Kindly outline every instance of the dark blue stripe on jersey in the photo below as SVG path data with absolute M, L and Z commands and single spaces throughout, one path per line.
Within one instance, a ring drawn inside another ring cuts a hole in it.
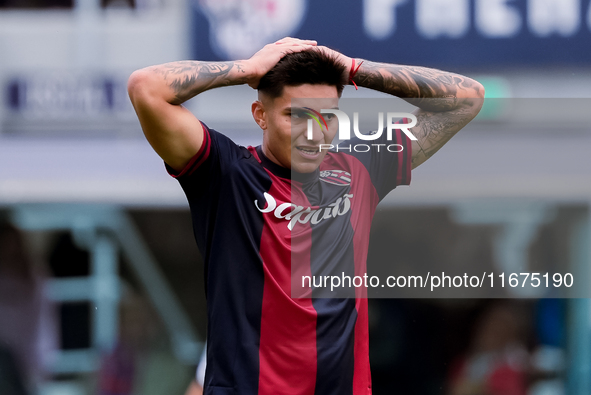
M 259 346 L 264 279 L 261 256 L 258 254 L 264 222 L 262 213 L 254 208 L 254 200 L 265 201 L 263 193 L 269 190 L 272 182 L 267 172 L 259 166 L 257 159 L 248 153 L 236 153 L 245 156 L 236 164 L 226 168 L 220 167 L 220 160 L 214 154 L 191 174 L 204 182 L 219 183 L 219 194 L 202 193 L 199 185 L 183 185 L 184 180 L 179 180 L 188 195 L 194 224 L 202 228 L 194 234 L 206 262 L 223 263 L 206 268 L 206 284 L 216 285 L 207 287 L 208 317 L 208 337 L 207 364 L 204 394 L 257 394 L 259 379 Z M 212 152 L 232 152 L 235 146 L 224 136 L 210 129 L 211 137 L 210 143 L 218 146 Z M 250 161 L 255 161 L 256 165 L 245 165 Z M 208 207 L 208 210 L 201 210 L 197 207 Z M 222 225 L 226 228 L 215 230 Z M 244 199 L 245 195 L 254 199 Z M 203 235 L 209 235 L 207 240 Z
M 347 395 L 353 393 L 355 323 L 357 318 L 357 313 L 355 309 L 355 299 L 336 299 L 325 298 L 313 300 L 313 304 L 318 314 L 317 319 L 317 373 L 315 395 Z
M 313 290 L 313 305 L 317 313 L 317 371 L 315 395 L 345 395 L 353 393 L 355 325 L 357 316 L 355 304 L 355 290 L 353 286 L 346 291 L 341 288 L 337 294 L 342 298 L 331 298 L 330 288 L 322 287 Z M 340 276 L 344 274 L 353 280 L 355 273 L 353 243 L 345 242 L 353 239 L 353 229 L 350 221 L 351 209 L 346 215 L 337 216 L 329 221 L 322 221 L 317 224 L 312 224 L 311 270 L 312 276 L 336 275 Z M 325 207 L 349 191 L 349 186 L 340 187 L 322 182 L 316 182 L 312 191 L 304 185 L 304 189 L 312 205 Z M 329 230 L 340 234 L 324 234 Z M 349 299 L 342 299 L 343 295 Z M 334 372 L 341 372 L 337 376 Z

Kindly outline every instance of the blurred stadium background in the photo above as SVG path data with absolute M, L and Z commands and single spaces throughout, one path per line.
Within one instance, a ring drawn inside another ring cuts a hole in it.
M 183 394 L 194 373 L 205 335 L 205 309 L 202 262 L 193 241 L 188 207 L 181 190 L 144 139 L 126 92 L 126 79 L 133 70 L 158 63 L 185 59 L 216 60 L 247 58 L 265 44 L 286 36 L 315 39 L 350 56 L 380 61 L 436 67 L 473 76 L 485 85 L 488 97 L 481 115 L 430 161 L 413 172 L 412 187 L 398 189 L 383 201 L 372 232 L 374 248 L 394 250 L 392 267 L 439 261 L 441 268 L 477 264 L 496 272 L 530 272 L 543 263 L 574 274 L 577 284 L 589 284 L 589 205 L 591 201 L 591 111 L 591 3 L 587 0 L 325 0 L 0 0 L 0 222 L 16 226 L 17 232 L 5 231 L 0 256 L 31 267 L 25 271 L 0 264 L 0 375 L 15 360 L 30 395 Z M 591 305 L 586 298 L 564 298 L 553 292 L 528 294 L 508 288 L 505 299 L 371 299 L 371 355 L 375 394 L 472 394 L 591 395 Z M 260 134 L 248 111 L 257 93 L 246 86 L 207 91 L 187 104 L 204 122 L 244 145 L 259 145 Z M 509 361 L 499 373 L 482 349 L 501 354 Z M 346 87 L 344 98 L 384 97 L 373 92 Z M 497 392 L 483 392 L 482 387 L 458 388 L 461 381 L 497 386 Z M 0 381 L 9 389 L 15 375 L 7 372 Z M 511 393 L 501 388 L 510 380 L 517 381 Z M 24 239 L 21 253 L 15 251 L 20 235 Z

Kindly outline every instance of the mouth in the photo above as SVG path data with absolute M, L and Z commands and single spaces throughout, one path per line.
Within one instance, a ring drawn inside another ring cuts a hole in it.
M 319 155 L 320 153 L 318 147 L 313 147 L 307 146 L 303 147 L 301 146 L 297 146 L 296 149 L 305 157 L 311 159 L 316 159 Z

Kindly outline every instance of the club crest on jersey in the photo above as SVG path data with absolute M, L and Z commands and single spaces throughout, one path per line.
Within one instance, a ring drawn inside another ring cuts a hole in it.
M 342 186 L 351 185 L 351 174 L 343 170 L 324 170 L 320 172 L 320 180 L 325 182 L 331 184 Z
M 286 220 L 288 229 L 292 230 L 297 223 L 305 224 L 309 222 L 314 225 L 322 221 L 344 215 L 350 211 L 351 207 L 351 200 L 354 194 L 345 194 L 334 202 L 326 206 L 316 208 L 299 206 L 293 203 L 288 202 L 279 204 L 273 196 L 264 191 L 265 203 L 263 208 L 260 207 L 258 200 L 254 200 L 254 204 L 259 211 L 263 213 L 272 213 L 277 218 Z

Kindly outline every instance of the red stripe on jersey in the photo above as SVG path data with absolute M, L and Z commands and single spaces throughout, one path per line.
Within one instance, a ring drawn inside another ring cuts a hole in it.
M 202 144 L 200 148 L 197 153 L 193 156 L 184 168 L 178 173 L 177 173 L 171 168 L 167 166 L 167 170 L 173 178 L 178 178 L 186 174 L 191 174 L 209 157 L 211 142 L 210 134 L 207 127 L 202 123 L 203 133 L 203 139 Z
M 211 140 L 209 132 L 206 126 L 202 124 L 203 131 L 204 135 L 204 140 L 202 146 L 199 151 L 197 155 L 196 155 L 199 159 L 195 165 L 191 170 L 189 174 L 190 174 L 196 170 L 209 156 L 211 145 Z
M 292 266 L 292 258 L 307 276 L 311 275 L 310 269 L 311 233 L 308 225 L 299 224 L 291 232 L 287 226 L 289 222 L 283 218 L 277 218 L 272 211 L 264 214 L 264 223 L 261 240 L 260 253 L 263 261 L 264 283 L 261 319 L 259 354 L 259 395 L 314 395 L 317 364 L 316 333 L 317 314 L 309 298 L 293 299 L 291 294 Z M 274 197 L 278 205 L 292 201 L 290 181 L 276 176 L 267 170 L 273 181 L 268 193 Z

